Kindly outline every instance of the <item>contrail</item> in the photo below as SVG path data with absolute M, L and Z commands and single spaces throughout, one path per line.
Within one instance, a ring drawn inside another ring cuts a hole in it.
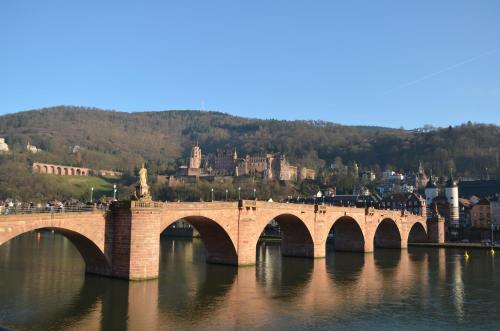
M 500 50 L 500 47 L 491 50 L 483 53 L 452 65 L 440 70 L 411 81 L 401 85 L 388 90 L 379 95 L 386 95 L 391 93 L 397 90 L 402 89 L 433 77 L 443 73 L 464 65 L 471 62 L 475 61 L 481 58 L 495 53 Z

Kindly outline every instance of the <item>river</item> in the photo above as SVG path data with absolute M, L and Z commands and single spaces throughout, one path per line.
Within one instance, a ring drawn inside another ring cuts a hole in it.
M 493 256 L 487 250 L 471 250 L 467 261 L 461 249 L 444 249 L 413 247 L 401 251 L 381 249 L 369 254 L 335 252 L 329 248 L 326 259 L 287 258 L 281 256 L 279 243 L 259 243 L 257 266 L 239 268 L 205 263 L 206 252 L 201 239 L 182 239 L 162 238 L 160 276 L 157 280 L 131 282 L 85 274 L 83 259 L 69 241 L 62 236 L 47 232 L 23 234 L 0 247 L 0 326 L 15 330 L 238 330 L 257 329 L 280 330 L 433 330 L 500 329 L 500 254 Z

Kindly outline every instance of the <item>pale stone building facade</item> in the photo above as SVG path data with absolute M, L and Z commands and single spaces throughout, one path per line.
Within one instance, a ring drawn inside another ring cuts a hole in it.
M 5 153 L 9 152 L 9 147 L 7 143 L 5 142 L 5 138 L 0 138 L 0 153 Z

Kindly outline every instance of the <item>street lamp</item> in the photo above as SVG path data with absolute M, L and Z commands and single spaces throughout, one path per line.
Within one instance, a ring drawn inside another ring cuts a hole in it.
M 492 221 L 491 223 L 491 244 L 492 248 L 494 244 L 494 225 Z
M 212 203 L 214 200 L 214 190 L 215 189 L 211 188 L 211 195 Z
M 241 200 L 241 187 L 238 187 L 238 200 Z
M 91 187 L 91 188 L 90 202 L 93 202 L 93 195 L 94 187 Z
M 255 201 L 256 199 L 256 188 L 254 188 L 253 191 L 253 197 Z
M 225 197 L 226 202 L 228 199 L 228 189 L 226 189 L 225 192 L 226 196 Z
M 113 201 L 116 201 L 116 195 L 117 191 L 116 184 L 114 184 L 113 187 Z

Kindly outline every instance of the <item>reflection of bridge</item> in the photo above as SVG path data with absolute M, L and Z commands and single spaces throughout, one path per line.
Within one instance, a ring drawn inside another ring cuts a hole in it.
M 207 248 L 209 262 L 237 265 L 253 265 L 256 260 L 256 246 L 260 235 L 267 224 L 274 219 L 280 226 L 282 234 L 282 251 L 284 255 L 301 257 L 320 258 L 325 257 L 327 236 L 333 228 L 335 249 L 362 252 L 372 252 L 375 247 L 396 248 L 406 248 L 409 242 L 443 242 L 443 220 L 425 222 L 422 217 L 397 211 L 312 205 L 291 204 L 243 200 L 238 202 L 170 203 L 147 201 L 115 202 L 109 212 L 11 215 L 0 217 L 0 245 L 20 234 L 37 229 L 50 228 L 66 236 L 77 247 L 85 261 L 87 272 L 129 279 L 157 278 L 159 269 L 160 235 L 168 226 L 181 219 L 191 223 L 199 232 Z

